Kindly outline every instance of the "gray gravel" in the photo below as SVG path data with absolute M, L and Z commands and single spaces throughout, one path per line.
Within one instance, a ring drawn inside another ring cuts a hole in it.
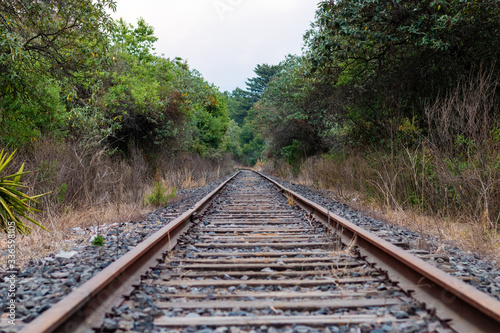
M 436 237 L 415 232 L 399 226 L 395 226 L 373 218 L 363 213 L 333 199 L 328 193 L 316 190 L 309 187 L 284 181 L 278 178 L 266 175 L 308 199 L 321 205 L 338 215 L 345 218 L 359 226 L 371 231 L 375 231 L 383 238 L 390 241 L 402 241 L 408 244 L 410 252 L 427 254 L 423 259 L 435 266 L 445 270 L 452 275 L 457 277 L 500 301 L 500 270 L 495 262 L 469 251 L 464 251 L 453 244 L 444 242 Z M 419 244 L 426 244 L 424 248 Z
M 312 251 L 296 247 L 292 249 L 275 249 L 269 246 L 242 248 L 220 247 L 200 248 L 207 233 L 206 227 L 212 224 L 211 219 L 225 217 L 227 207 L 238 194 L 238 188 L 242 186 L 238 179 L 228 186 L 215 201 L 208 211 L 196 224 L 187 235 L 181 237 L 174 251 L 145 278 L 149 283 L 141 283 L 124 303 L 107 314 L 108 321 L 102 328 L 102 332 L 112 331 L 118 327 L 117 332 L 142 332 L 159 333 L 190 332 L 221 333 L 225 332 L 238 333 L 248 332 L 263 333 L 341 332 L 345 333 L 372 332 L 403 332 L 422 333 L 437 330 L 444 333 L 448 331 L 438 319 L 429 314 L 417 301 L 409 299 L 404 292 L 387 281 L 380 280 L 367 282 L 342 284 L 340 290 L 347 291 L 377 290 L 387 298 L 396 297 L 407 300 L 404 304 L 389 306 L 375 306 L 350 309 L 348 308 L 290 309 L 250 307 L 218 308 L 187 308 L 172 306 L 163 309 L 156 304 L 163 301 L 182 304 L 189 303 L 192 299 L 186 298 L 185 294 L 196 295 L 201 301 L 226 300 L 229 295 L 240 294 L 234 300 L 245 302 L 259 300 L 245 293 L 280 291 L 287 292 L 305 292 L 320 291 L 325 294 L 324 299 L 328 298 L 327 293 L 339 290 L 339 285 L 326 283 L 320 286 L 294 285 L 262 285 L 252 284 L 254 270 L 232 271 L 223 276 L 214 271 L 186 268 L 180 265 L 185 259 L 198 258 L 198 252 L 211 253 L 206 259 L 220 259 L 226 253 L 234 254 L 230 258 L 235 259 L 240 257 L 233 252 L 243 253 L 262 252 L 272 254 L 289 253 L 279 257 L 276 261 L 304 257 L 303 253 Z M 400 320 L 396 322 L 374 322 L 359 324 L 328 325 L 324 327 L 315 327 L 294 324 L 271 326 L 264 325 L 229 327 L 215 327 L 206 325 L 172 328 L 158 327 L 153 324 L 156 317 L 176 317 L 193 318 L 217 316 L 240 316 L 249 317 L 278 315 L 291 316 L 339 315 L 347 316 L 360 314 L 381 316 L 388 313 Z M 290 207 L 284 197 L 268 182 L 261 179 L 252 186 L 270 189 L 273 197 L 269 199 L 274 206 L 290 212 L 297 227 L 314 227 L 309 231 L 304 231 L 304 234 L 319 234 L 324 232 L 323 224 L 307 220 L 307 214 L 296 206 Z M 374 277 L 379 273 L 365 265 L 366 271 L 355 269 L 335 270 L 335 277 L 357 277 L 365 274 Z M 314 273 L 301 274 L 301 280 L 324 280 L 330 273 L 331 269 L 328 265 L 324 271 L 318 267 Z M 219 280 L 234 281 L 234 285 L 216 286 L 187 286 L 188 281 L 196 280 L 215 281 Z M 344 253 L 345 260 L 365 262 L 353 253 Z M 175 287 L 162 284 L 162 280 L 172 282 Z M 273 272 L 272 268 L 264 268 L 259 272 Z M 264 300 L 273 300 L 274 296 L 268 295 Z M 293 269 L 286 269 L 290 273 L 294 279 Z M 185 276 L 190 273 L 195 273 L 186 280 Z M 267 276 L 265 280 L 273 280 L 273 276 Z M 288 280 L 285 275 L 278 280 Z M 319 252 L 325 248 L 318 248 Z
M 37 261 L 30 262 L 27 268 L 17 273 L 18 282 L 16 291 L 17 301 L 16 316 L 20 321 L 16 327 L 7 326 L 5 318 L 0 322 L 0 332 L 14 332 L 26 323 L 31 321 L 58 301 L 106 267 L 137 244 L 162 227 L 177 215 L 184 211 L 219 185 L 221 180 L 193 190 L 179 190 L 178 195 L 186 198 L 165 208 L 149 213 L 144 220 L 117 224 L 107 227 L 103 235 L 107 241 L 103 247 L 95 247 L 87 243 L 71 249 L 66 253 L 53 254 Z M 426 249 L 431 253 L 440 248 L 440 254 L 444 252 L 446 256 L 437 256 L 428 260 L 440 267 L 448 267 L 454 271 L 453 275 L 470 277 L 468 283 L 500 300 L 500 272 L 493 263 L 467 251 L 463 251 L 451 244 L 442 244 L 439 240 L 425 235 L 425 241 L 431 247 Z M 324 194 L 304 186 L 289 183 L 275 179 L 311 200 L 329 208 L 333 212 L 367 229 L 377 229 L 386 233 L 385 238 L 408 240 L 411 250 L 419 249 L 420 234 L 373 219 L 336 201 Z M 134 321 L 141 325 L 150 325 L 148 319 L 156 316 L 158 310 L 153 304 L 151 294 L 155 290 L 148 290 L 147 286 L 134 295 L 134 300 L 145 303 L 143 313 L 131 312 L 126 308 L 115 309 L 122 320 L 117 321 L 110 319 L 106 320 L 103 330 L 114 331 L 118 328 L 125 331 L 133 328 L 128 326 Z M 8 279 L 5 271 L 0 270 L 0 305 L 6 310 L 7 302 Z M 206 332 L 238 332 L 237 328 L 228 327 L 215 330 L 206 327 Z M 317 330 L 307 327 L 295 327 L 293 331 L 315 332 Z M 275 328 L 261 328 L 258 332 L 274 332 Z M 388 332 L 389 326 L 385 326 L 377 331 Z M 153 327 L 142 327 L 142 331 L 149 331 Z M 74 230 L 71 232 L 87 232 L 83 230 Z M 332 326 L 330 332 L 335 332 L 336 328 Z M 135 330 L 141 331 L 141 327 L 134 327 Z
M 147 214 L 144 220 L 121 223 L 101 227 L 99 233 L 105 237 L 105 246 L 91 246 L 90 235 L 97 230 L 84 230 L 77 228 L 68 231 L 72 233 L 88 234 L 90 240 L 67 251 L 62 251 L 40 259 L 36 261 L 30 261 L 25 269 L 17 272 L 16 309 L 16 326 L 9 325 L 5 317 L 0 323 L 0 332 L 14 332 L 20 329 L 24 323 L 28 323 L 45 311 L 68 294 L 108 266 L 139 243 L 196 203 L 213 190 L 227 177 L 211 183 L 203 187 L 190 190 L 182 189 L 178 191 L 177 196 L 183 199 L 171 204 L 166 208 L 159 209 Z M 9 288 L 9 281 L 5 269 L 0 269 L 0 304 L 2 309 L 6 309 L 9 301 L 7 292 Z M 108 320 L 107 324 L 112 325 Z

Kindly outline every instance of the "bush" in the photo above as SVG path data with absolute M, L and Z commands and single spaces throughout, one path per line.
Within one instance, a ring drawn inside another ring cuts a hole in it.
M 93 238 L 92 243 L 93 246 L 104 246 L 105 242 L 105 238 L 101 235 L 99 234 Z
M 20 191 L 21 188 L 27 188 L 20 181 L 21 177 L 29 172 L 23 172 L 24 163 L 16 173 L 9 175 L 3 175 L 6 169 L 12 161 L 15 152 L 8 156 L 8 158 L 3 149 L 0 153 L 0 226 L 4 232 L 8 232 L 9 228 L 14 224 L 16 231 L 22 234 L 30 234 L 31 227 L 27 226 L 22 220 L 23 219 L 27 220 L 48 231 L 48 230 L 39 223 L 29 217 L 29 214 L 40 211 L 30 206 L 30 203 L 38 203 L 35 199 L 43 195 L 30 196 Z
M 146 200 L 146 204 L 153 206 L 159 207 L 161 206 L 166 207 L 171 199 L 175 198 L 177 190 L 174 186 L 167 195 L 167 187 L 160 181 L 156 181 L 153 189 L 152 193 L 147 196 Z

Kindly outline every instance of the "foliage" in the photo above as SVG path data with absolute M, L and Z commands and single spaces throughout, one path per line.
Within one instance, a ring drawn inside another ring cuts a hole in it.
M 245 163 L 249 165 L 253 165 L 260 159 L 263 152 L 265 148 L 265 142 L 264 138 L 260 135 L 257 128 L 254 123 L 252 115 L 250 115 L 246 121 L 241 129 L 239 141 L 241 147 L 242 153 L 241 160 Z
M 5 74 L 0 79 L 0 89 L 3 95 L 0 101 L 0 127 L 3 143 L 16 146 L 27 145 L 44 136 L 60 140 L 67 137 L 85 147 L 103 147 L 127 155 L 131 146 L 136 146 L 152 159 L 167 144 L 172 153 L 189 150 L 208 155 L 220 153 L 228 126 L 227 99 L 215 86 L 207 83 L 197 71 L 189 69 L 188 65 L 179 58 L 171 60 L 155 54 L 154 44 L 157 40 L 153 27 L 140 18 L 135 26 L 122 20 L 113 21 L 105 10 L 116 8 L 113 0 L 56 2 L 52 1 L 33 2 L 17 0 L 0 4 L 0 32 L 4 38 L 0 39 L 0 67 Z
M 248 79 L 246 83 L 248 92 L 249 92 L 250 96 L 254 98 L 252 101 L 254 103 L 261 97 L 265 90 L 267 86 L 274 76 L 280 71 L 280 66 L 278 65 L 259 64 L 255 67 L 254 72 L 257 76 Z
M 294 164 L 306 157 L 314 154 L 326 152 L 330 149 L 335 148 L 344 141 L 343 134 L 338 125 L 340 118 L 337 112 L 340 94 L 336 94 L 329 83 L 305 74 L 310 70 L 310 64 L 306 57 L 288 56 L 279 66 L 283 69 L 269 84 L 259 103 L 255 105 L 256 117 L 256 123 L 269 142 L 271 155 L 278 158 L 284 157 L 284 148 L 293 146 L 298 147 L 295 142 L 300 142 L 300 149 L 294 149 Z
M 231 142 L 232 151 L 239 152 L 235 157 L 246 164 L 251 165 L 255 164 L 260 158 L 266 147 L 266 143 L 257 124 L 257 120 L 258 112 L 253 108 L 258 107 L 258 101 L 263 95 L 269 85 L 277 75 L 281 69 L 281 65 L 276 65 L 260 64 L 255 67 L 254 72 L 256 76 L 247 80 L 247 90 L 236 88 L 229 96 L 229 114 L 232 120 L 234 120 L 238 129 L 236 130 L 239 134 L 239 140 Z
M 492 65 L 500 54 L 500 39 L 496 33 L 500 27 L 500 13 L 498 4 L 489 2 L 455 1 L 444 0 L 434 1 L 340 0 L 342 1 L 320 1 L 313 26 L 304 36 L 306 44 L 303 56 L 289 56 L 279 65 L 280 69 L 267 86 L 258 103 L 254 104 L 256 124 L 269 143 L 269 154 L 277 158 L 302 159 L 312 155 L 341 151 L 346 148 L 359 149 L 386 149 L 394 154 L 394 148 L 398 143 L 416 147 L 427 134 L 427 118 L 421 105 L 448 93 L 459 79 L 470 74 L 477 75 L 481 67 L 491 68 L 493 76 L 498 76 L 498 67 Z
M 79 90 L 83 93 L 84 87 L 93 80 L 93 69 L 101 67 L 107 62 L 106 53 L 109 45 L 108 36 L 112 21 L 106 10 L 116 8 L 113 0 L 36 1 L 14 0 L 0 2 L 0 70 L 3 74 L 0 78 L 0 91 L 2 95 L 0 102 L 0 130 L 6 135 L 1 135 L 5 143 L 16 145 L 24 144 L 43 135 L 63 133 L 66 103 L 73 99 Z
M 177 188 L 173 187 L 170 192 L 171 193 L 166 193 L 168 189 L 161 181 L 157 181 L 154 183 L 154 187 L 151 194 L 147 195 L 146 200 L 146 204 L 157 207 L 166 207 L 171 199 L 176 197 Z
M 229 95 L 228 105 L 230 118 L 236 122 L 240 126 L 242 126 L 246 117 L 247 117 L 248 113 L 252 106 L 255 102 L 255 100 L 247 91 L 237 88 Z
M 93 246 L 104 246 L 105 242 L 105 238 L 102 235 L 98 234 L 93 238 L 92 243 Z
M 16 173 L 9 175 L 5 175 L 5 170 L 13 160 L 14 152 L 9 156 L 2 150 L 0 153 L 0 227 L 7 233 L 12 225 L 15 229 L 14 230 L 22 234 L 29 234 L 32 228 L 24 223 L 23 218 L 46 230 L 48 230 L 28 215 L 39 211 L 29 204 L 37 203 L 36 199 L 43 195 L 29 196 L 19 190 L 26 187 L 20 181 L 21 176 L 25 175 L 29 172 L 23 172 L 24 163 Z
M 337 93 L 344 90 L 344 106 L 337 112 L 343 125 L 348 127 L 352 141 L 362 145 L 379 145 L 393 139 L 403 119 L 419 119 L 418 127 L 425 126 L 421 107 L 422 101 L 435 99 L 438 95 L 447 93 L 456 81 L 473 69 L 477 71 L 481 63 L 489 68 L 500 55 L 500 39 L 497 32 L 500 27 L 500 8 L 496 2 L 482 2 L 462 0 L 414 1 L 361 0 L 347 1 L 322 1 L 319 5 L 314 26 L 305 36 L 307 49 L 306 55 L 311 65 L 310 75 L 333 84 Z
M 225 151 L 231 153 L 234 158 L 238 159 L 238 160 L 242 158 L 242 150 L 241 146 L 239 142 L 241 134 L 242 129 L 238 125 L 232 118 L 229 122 L 229 125 L 225 142 Z

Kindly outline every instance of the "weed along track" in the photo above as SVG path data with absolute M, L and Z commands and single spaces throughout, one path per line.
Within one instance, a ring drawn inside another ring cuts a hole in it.
M 170 223 L 163 229 L 113 264 L 68 297 L 48 310 L 25 328 L 24 332 L 86 332 L 91 327 L 97 332 L 397 332 L 495 332 L 500 325 L 499 302 L 431 267 L 405 251 L 349 226 L 346 222 L 291 192 L 250 171 L 241 171 L 238 175 L 205 198 L 213 200 L 212 204 L 200 203 Z

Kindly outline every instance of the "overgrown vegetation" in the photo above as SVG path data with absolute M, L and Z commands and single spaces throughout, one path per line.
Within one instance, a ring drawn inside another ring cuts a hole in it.
M 32 228 L 25 224 L 23 219 L 27 220 L 40 227 L 47 229 L 30 217 L 30 214 L 40 211 L 32 206 L 37 203 L 36 199 L 43 195 L 30 196 L 20 191 L 22 189 L 27 187 L 20 182 L 21 176 L 26 175 L 26 172 L 23 173 L 24 163 L 16 173 L 8 175 L 4 174 L 6 169 L 12 161 L 14 153 L 9 156 L 2 150 L 0 153 L 0 228 L 5 232 L 18 232 L 22 234 L 28 234 Z
M 99 225 L 104 210 L 132 216 L 145 204 L 164 206 L 177 188 L 200 186 L 222 174 L 233 158 L 247 165 L 264 164 L 282 177 L 297 177 L 319 187 L 333 189 L 340 198 L 354 194 L 380 206 L 434 216 L 441 220 L 465 222 L 481 229 L 480 238 L 487 241 L 500 231 L 500 114 L 499 109 L 500 3 L 463 0 L 356 0 L 320 1 L 312 28 L 304 34 L 304 53 L 288 56 L 278 65 L 260 64 L 254 68 L 255 76 L 247 80 L 246 88 L 223 93 L 180 58 L 168 58 L 156 54 L 154 28 L 140 18 L 136 24 L 112 20 L 106 11 L 115 8 L 114 0 L 44 1 L 14 0 L 0 3 L 0 138 L 0 148 L 18 152 L 2 171 L 10 182 L 22 175 L 24 187 L 5 182 L 3 186 L 20 200 L 2 206 L 2 227 L 11 216 L 19 216 L 18 232 L 30 230 L 22 221 L 31 211 L 42 210 L 41 220 L 48 229 L 76 226 L 61 220 L 61 216 L 76 216 L 80 211 L 95 212 L 87 223 Z M 16 215 L 7 211 L 17 205 L 22 210 Z M 33 172 L 23 174 L 22 161 Z
M 251 109 L 252 133 L 267 139 L 263 151 L 273 171 L 281 176 L 303 179 L 319 187 L 332 189 L 341 197 L 346 193 L 357 193 L 366 200 L 392 209 L 415 211 L 442 219 L 471 223 L 480 226 L 483 233 L 480 237 L 485 240 L 500 230 L 500 156 L 499 67 L 496 60 L 500 58 L 500 6 L 498 2 L 459 1 L 441 0 L 433 1 L 342 0 L 338 1 L 320 1 L 313 26 L 304 36 L 305 45 L 303 55 L 285 58 Z
M 189 186 L 195 181 L 211 179 L 210 173 L 218 173 L 228 166 L 229 127 L 228 98 L 180 58 L 169 59 L 155 53 L 155 29 L 140 18 L 134 26 L 122 20 L 113 21 L 107 11 L 116 9 L 113 0 L 55 1 L 14 0 L 0 3 L 0 93 L 0 147 L 11 151 L 18 149 L 17 157 L 8 168 L 13 173 L 25 160 L 32 173 L 24 175 L 26 187 L 20 200 L 31 200 L 31 206 L 11 203 L 3 207 L 9 216 L 9 209 L 19 209 L 18 216 L 28 219 L 28 215 L 21 215 L 22 207 L 30 207 L 30 211 L 43 210 L 42 220 L 49 219 L 48 229 L 52 229 L 54 219 L 67 213 L 102 206 L 115 206 L 118 213 L 121 207 L 134 202 L 141 210 L 147 188 L 146 183 L 150 183 L 156 170 L 162 170 L 162 176 L 187 177 L 170 181 L 176 187 Z M 207 168 L 216 167 L 215 172 L 207 171 L 202 175 L 197 168 L 188 173 L 180 172 L 173 164 L 193 158 L 188 156 L 200 156 Z M 18 221 L 18 232 L 28 232 L 28 227 Z M 51 192 L 35 202 L 35 193 Z M 22 195 L 16 189 L 15 195 Z

